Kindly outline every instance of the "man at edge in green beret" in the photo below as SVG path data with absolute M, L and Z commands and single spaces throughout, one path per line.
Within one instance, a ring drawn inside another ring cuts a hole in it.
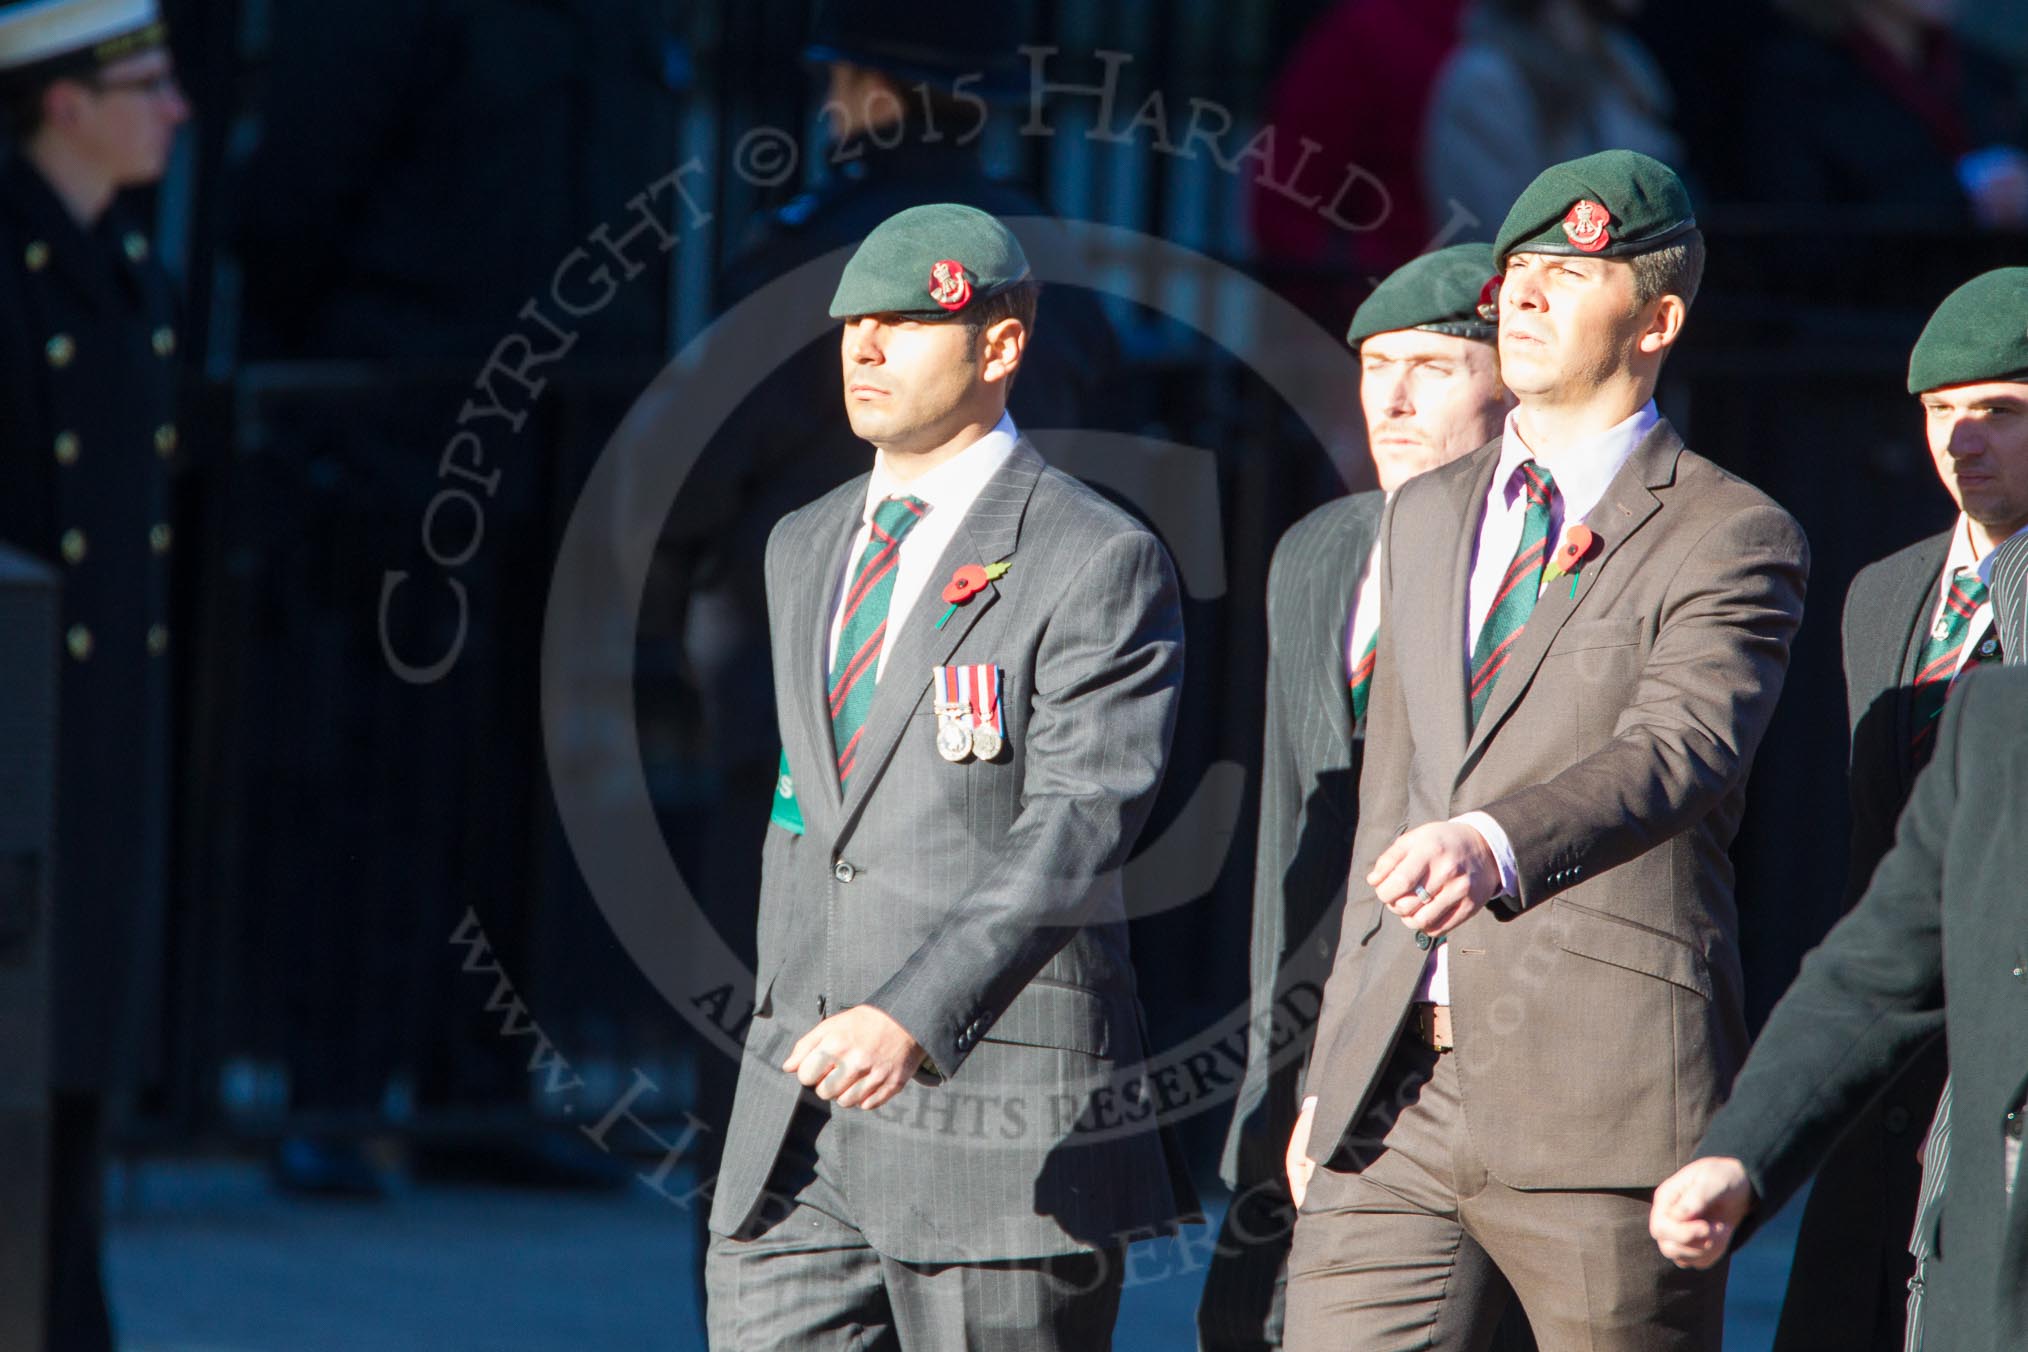
M 1838 961 L 1866 961 L 1881 932 L 1857 917 L 1841 925 L 1810 963 L 1757 1045 L 1734 1102 L 1712 1126 L 1698 1159 L 1657 1193 L 1653 1230 L 1665 1254 L 1702 1266 L 1725 1254 L 1750 1207 L 1764 1216 L 1822 1160 L 1804 1217 L 1776 1346 L 1866 1349 L 2017 1347 L 2022 1311 L 2015 1301 L 2016 1339 L 1993 1341 L 1994 1232 L 1974 1229 L 1991 1176 L 1979 1163 L 1991 1133 L 2019 1144 L 2023 1066 L 2015 1058 L 2001 1085 L 1981 1084 L 1965 1091 L 1977 1101 L 1967 1118 L 1943 1038 L 1934 1035 L 1854 1047 L 1845 1064 L 1877 1097 L 1853 1096 L 1842 1111 L 1817 1110 L 1808 1121 L 1777 1126 L 1769 1119 L 1763 1063 L 1791 1082 L 1816 1086 L 1832 1069 L 1796 1059 L 1841 1043 L 1811 1041 L 1837 1024 L 1811 1028 L 1811 1000 L 1862 1000 L 1881 993 L 1853 988 L 1824 994 Z M 1974 277 L 1940 303 L 1912 352 L 1907 389 L 1920 398 L 1936 472 L 1960 513 L 1951 528 L 1869 565 L 1851 583 L 1844 614 L 1853 827 L 1847 884 L 1848 910 L 1867 904 L 1921 771 L 1935 751 L 1945 703 L 1976 667 L 2021 662 L 2019 571 L 2013 572 L 2011 613 L 1995 613 L 2007 576 L 2004 557 L 2028 547 L 2028 268 L 2012 266 Z M 2003 942 L 1981 963 L 2003 990 L 2022 989 L 2023 950 Z M 1955 1036 L 2021 1047 L 2018 1030 L 1973 1018 Z M 1954 894 L 1965 908 L 2022 896 L 2017 868 L 1996 894 L 1975 886 Z M 1967 758 L 1995 775 L 1998 745 L 1960 738 L 1960 774 Z M 2023 728 L 2018 703 L 1991 705 L 1993 719 L 2013 718 L 1994 735 L 2017 745 Z M 1997 1272 L 2001 1286 L 2024 1289 L 2018 1242 L 2014 1267 Z M 1945 1246 L 1946 1174 L 1957 1240 Z M 1949 1017 L 1953 1030 L 1975 995 L 1960 1003 L 1954 983 Z M 2011 925 L 1971 927 L 1988 936 L 2019 931 L 2018 916 Z M 1919 1002 L 1928 1015 L 1942 1015 L 1931 990 Z M 2020 839 L 2018 802 L 2007 837 Z

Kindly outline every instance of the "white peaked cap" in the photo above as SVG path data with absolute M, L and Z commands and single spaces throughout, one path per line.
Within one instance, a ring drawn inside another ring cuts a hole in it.
M 108 62 L 161 43 L 162 23 L 158 0 L 23 0 L 19 3 L 0 4 L 0 73 L 18 70 L 57 58 L 89 52 Z

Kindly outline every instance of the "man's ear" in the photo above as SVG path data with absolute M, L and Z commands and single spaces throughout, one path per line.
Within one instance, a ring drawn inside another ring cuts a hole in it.
M 1665 294 L 1651 303 L 1647 321 L 1637 339 L 1637 350 L 1648 355 L 1666 355 L 1681 335 L 1687 316 L 1687 306 L 1679 295 Z
M 40 98 L 42 119 L 42 125 L 56 127 L 67 126 L 74 123 L 88 94 L 86 88 L 76 80 L 59 79 L 53 81 L 43 90 Z
M 1026 328 L 1018 318 L 1010 316 L 993 323 L 981 334 L 982 378 L 989 382 L 1011 379 L 1019 367 L 1024 353 L 1027 336 Z

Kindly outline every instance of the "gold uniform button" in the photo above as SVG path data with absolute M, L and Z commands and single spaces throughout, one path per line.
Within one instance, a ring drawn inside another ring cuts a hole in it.
M 171 527 L 165 523 L 158 523 L 150 528 L 149 539 L 152 551 L 158 555 L 165 555 L 170 551 L 173 540 Z
M 152 336 L 152 346 L 158 357 L 167 358 L 174 353 L 176 346 L 176 337 L 172 327 L 164 326 L 156 329 Z
M 146 236 L 136 230 L 125 234 L 122 243 L 123 249 L 127 257 L 134 263 L 143 262 L 149 256 L 150 246 Z
M 50 247 L 45 241 L 35 240 L 27 244 L 24 251 L 24 262 L 29 272 L 39 272 L 48 265 L 51 255 Z
M 53 447 L 55 458 L 59 464 L 66 466 L 73 465 L 78 461 L 82 445 L 78 436 L 74 431 L 63 431 L 55 437 Z
M 60 333 L 47 340 L 45 351 L 50 366 L 60 369 L 67 366 L 76 355 L 76 344 L 69 335 Z
M 158 454 L 164 457 L 172 455 L 177 450 L 179 439 L 178 431 L 174 424 L 163 424 L 157 428 L 154 434 L 154 445 Z
M 159 656 L 167 652 L 169 640 L 168 628 L 160 623 L 149 626 L 147 634 L 147 651 L 154 656 Z
M 91 632 L 86 626 L 79 624 L 70 627 L 66 634 L 66 647 L 71 657 L 78 661 L 85 661 L 93 654 L 94 642 Z
M 64 531 L 60 538 L 60 550 L 64 559 L 72 565 L 80 564 L 86 556 L 88 543 L 85 533 L 81 530 L 73 528 Z

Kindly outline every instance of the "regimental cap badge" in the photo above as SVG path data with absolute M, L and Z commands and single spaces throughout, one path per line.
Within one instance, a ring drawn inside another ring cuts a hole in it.
M 1485 282 L 1481 288 L 1475 309 L 1479 319 L 1489 323 L 1498 323 L 1498 301 L 1505 274 L 1495 274 Z
M 1610 225 L 1613 219 L 1609 211 L 1600 203 L 1587 199 L 1581 199 L 1572 206 L 1562 221 L 1562 228 L 1572 244 L 1585 253 L 1598 253 L 1611 243 Z
M 973 296 L 971 282 L 962 264 L 952 259 L 942 259 L 932 266 L 928 290 L 931 297 L 942 309 L 954 312 L 963 309 Z

